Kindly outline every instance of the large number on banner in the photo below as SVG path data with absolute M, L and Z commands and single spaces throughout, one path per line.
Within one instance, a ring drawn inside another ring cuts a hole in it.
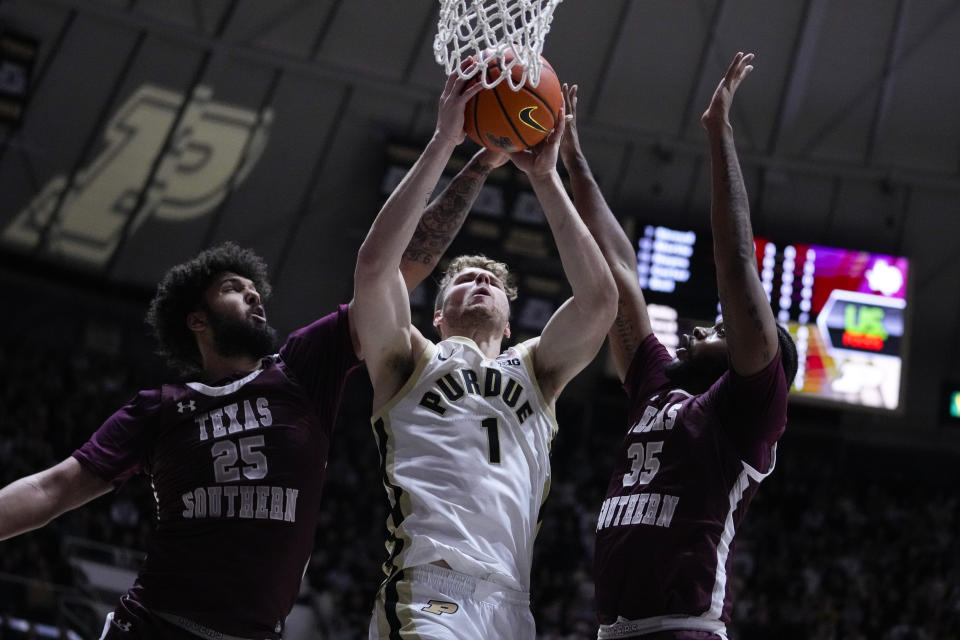
M 144 84 L 118 110 L 104 130 L 104 147 L 89 165 L 78 171 L 68 189 L 68 176 L 56 175 L 1 234 L 5 242 L 32 247 L 40 241 L 44 229 L 50 226 L 46 250 L 100 266 L 107 263 L 121 239 L 124 228 L 132 216 L 131 233 L 150 217 L 168 220 L 184 220 L 208 214 L 245 178 L 262 153 L 273 114 L 270 110 L 258 115 L 256 111 L 215 102 L 210 87 L 198 86 L 178 123 L 176 117 L 184 99 L 183 94 Z M 175 122 L 178 126 L 153 177 L 152 169 Z M 150 186 L 142 201 L 140 195 L 150 180 Z

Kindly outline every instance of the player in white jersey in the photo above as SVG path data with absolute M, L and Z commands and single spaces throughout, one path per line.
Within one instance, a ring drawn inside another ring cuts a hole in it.
M 422 498 L 404 509 L 402 520 L 390 526 L 395 543 L 386 571 L 442 560 L 459 572 L 490 577 L 513 590 L 527 591 L 537 517 L 549 476 L 549 446 L 557 428 L 551 409 L 540 394 L 527 348 L 522 343 L 493 359 L 487 357 L 471 339 L 456 336 L 425 349 L 409 385 L 374 417 L 376 435 L 387 453 L 387 474 L 391 482 Z M 469 478 L 469 492 L 435 491 L 435 487 L 461 484 Z M 440 517 L 444 527 L 433 524 Z
M 535 632 L 528 596 L 533 541 L 549 477 L 549 444 L 556 430 L 553 407 L 561 390 L 597 353 L 616 311 L 617 290 L 601 253 L 565 193 L 555 166 L 564 120 L 538 149 L 511 155 L 511 160 L 527 174 L 552 230 L 573 294 L 548 321 L 541 335 L 501 353 L 502 342 L 509 337 L 509 300 L 515 296 L 505 265 L 476 255 L 454 259 L 441 283 L 434 320 L 442 341 L 435 345 L 412 325 L 407 291 L 397 270 L 405 247 L 414 233 L 424 200 L 438 180 L 455 147 L 462 141 L 464 104 L 481 88 L 451 74 L 441 95 L 437 127 L 423 153 L 382 208 L 360 250 L 355 277 L 354 318 L 373 387 L 374 423 L 390 505 L 387 578 L 378 595 L 369 638 L 534 638 Z

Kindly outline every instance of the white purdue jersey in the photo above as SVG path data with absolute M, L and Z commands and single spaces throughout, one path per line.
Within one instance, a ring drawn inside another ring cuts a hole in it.
M 443 560 L 454 570 L 520 591 L 528 592 L 534 540 L 538 529 L 539 511 L 549 489 L 550 473 L 549 447 L 557 429 L 555 417 L 544 399 L 534 376 L 531 355 L 523 344 L 510 348 L 495 359 L 487 359 L 474 342 L 468 338 L 453 337 L 427 349 L 404 387 L 371 419 L 379 447 L 383 477 L 391 508 L 387 521 L 390 557 L 383 567 L 388 576 L 400 569 Z

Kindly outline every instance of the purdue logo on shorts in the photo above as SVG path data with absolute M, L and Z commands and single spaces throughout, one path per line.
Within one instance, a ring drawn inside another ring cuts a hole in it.
M 459 607 L 457 603 L 433 600 L 429 600 L 426 606 L 421 609 L 422 611 L 432 613 L 437 615 L 448 614 L 452 614 L 458 611 Z

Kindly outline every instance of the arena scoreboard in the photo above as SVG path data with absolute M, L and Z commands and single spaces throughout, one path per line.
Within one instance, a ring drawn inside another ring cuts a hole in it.
M 759 236 L 755 241 L 758 272 L 777 320 L 787 328 L 797 343 L 799 368 L 791 393 L 796 400 L 896 411 L 901 408 L 903 360 L 906 354 L 909 266 L 907 258 L 820 245 L 779 243 Z M 701 239 L 693 232 L 645 224 L 637 235 L 638 279 L 649 303 L 654 330 L 669 350 L 675 348 L 679 334 L 688 333 L 694 325 L 712 323 L 720 316 L 710 236 Z

